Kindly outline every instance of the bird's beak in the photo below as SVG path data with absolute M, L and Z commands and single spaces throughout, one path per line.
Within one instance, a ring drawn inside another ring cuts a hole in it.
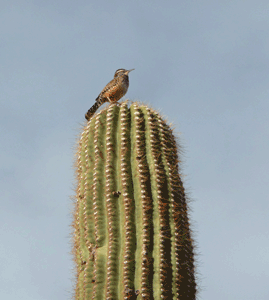
M 129 72 L 131 72 L 133 70 L 134 70 L 136 69 L 132 69 L 130 70 L 128 70 L 125 72 L 128 76 Z

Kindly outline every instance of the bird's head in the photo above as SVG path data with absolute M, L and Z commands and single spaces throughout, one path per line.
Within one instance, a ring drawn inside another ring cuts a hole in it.
M 126 75 L 128 76 L 129 72 L 130 72 L 135 69 L 125 70 L 127 69 L 120 69 L 116 70 L 116 71 L 114 75 L 114 79 L 115 78 L 119 76 Z

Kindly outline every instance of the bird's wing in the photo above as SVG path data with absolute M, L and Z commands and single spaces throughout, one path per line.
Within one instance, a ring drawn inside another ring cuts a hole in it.
M 99 95 L 98 97 L 102 95 L 112 87 L 111 83 L 112 83 L 114 79 L 112 79 L 103 89 Z

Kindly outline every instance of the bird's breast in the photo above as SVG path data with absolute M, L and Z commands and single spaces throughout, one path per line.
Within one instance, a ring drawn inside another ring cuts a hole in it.
M 111 86 L 109 89 L 104 92 L 102 96 L 106 98 L 110 99 L 111 102 L 115 102 L 119 100 L 125 95 L 128 89 L 129 83 L 129 81 L 125 79 L 121 79 L 123 80 L 119 80 L 112 85 Z

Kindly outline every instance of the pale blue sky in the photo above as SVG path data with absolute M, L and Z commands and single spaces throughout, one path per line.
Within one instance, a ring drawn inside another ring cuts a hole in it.
M 179 132 L 185 152 L 184 161 L 185 186 L 193 200 L 191 218 L 199 253 L 198 264 L 200 292 L 199 299 L 210 300 L 269 300 L 269 177 L 268 173 L 269 161 L 269 101 L 269 1 L 236 0 L 232 1 L 93 1 L 71 0 L 26 1 L 0 0 L 0 101 L 1 175 L 0 246 L 0 298 L 7 300 L 70 300 L 72 289 L 72 258 L 69 254 L 71 247 L 69 241 L 72 186 L 74 175 L 72 167 L 75 141 L 86 113 L 105 84 L 110 81 L 117 68 L 136 69 L 130 75 L 130 88 L 125 98 L 143 101 L 163 113 Z

